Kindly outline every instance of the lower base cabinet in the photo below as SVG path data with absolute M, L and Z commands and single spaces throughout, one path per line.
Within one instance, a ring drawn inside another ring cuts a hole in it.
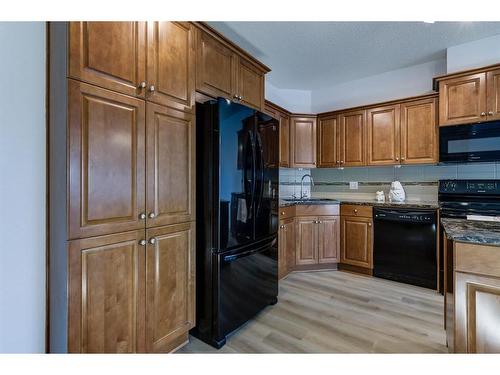
M 333 263 L 338 263 L 339 259 L 339 228 L 340 224 L 337 216 L 320 216 L 316 217 L 296 217 L 296 265 L 300 266 Z
M 279 241 L 278 268 L 278 278 L 281 279 L 287 275 L 294 268 L 295 262 L 295 222 L 293 218 L 288 219 L 280 221 Z
M 373 270 L 373 224 L 371 216 L 371 207 L 366 216 L 359 216 L 341 215 L 341 256 L 340 263 L 368 270 Z M 346 206 L 346 212 L 350 209 L 357 214 L 359 209 Z M 359 212 L 364 212 L 360 208 Z
M 69 246 L 68 349 L 69 353 L 121 353 L 170 352 L 187 340 L 188 331 L 195 325 L 195 252 L 194 223 L 185 223 L 162 227 L 70 241 Z

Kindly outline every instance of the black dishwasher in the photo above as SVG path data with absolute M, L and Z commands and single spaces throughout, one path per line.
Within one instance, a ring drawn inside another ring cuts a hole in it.
M 373 276 L 433 289 L 437 289 L 437 234 L 436 223 L 437 217 L 436 210 L 416 209 L 418 210 L 385 208 L 374 208 L 374 265 Z

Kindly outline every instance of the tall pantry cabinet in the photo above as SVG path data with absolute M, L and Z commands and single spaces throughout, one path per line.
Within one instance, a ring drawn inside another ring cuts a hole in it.
M 71 22 L 50 24 L 49 34 L 50 46 L 50 108 L 49 131 L 50 153 L 50 256 L 50 352 L 105 353 L 169 352 L 184 344 L 195 321 L 195 113 L 194 26 L 188 22 Z

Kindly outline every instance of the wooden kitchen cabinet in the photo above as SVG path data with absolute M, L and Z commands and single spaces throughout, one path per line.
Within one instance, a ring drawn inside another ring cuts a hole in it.
M 144 97 L 147 88 L 141 84 L 146 82 L 146 22 L 69 22 L 69 54 L 68 71 L 69 77 L 132 96 Z
M 372 218 L 370 217 L 352 216 L 341 216 L 341 263 L 366 269 L 373 270 L 373 241 Z
M 367 116 L 367 165 L 390 165 L 399 163 L 400 157 L 400 105 L 396 104 L 382 107 L 371 108 L 366 111 Z
M 339 134 L 340 136 L 339 118 L 336 114 L 332 116 L 322 117 L 318 117 L 318 123 L 317 136 L 318 140 L 317 145 L 317 167 L 336 167 L 340 166 L 339 151 Z
M 145 239 L 145 230 L 130 232 L 70 241 L 68 247 L 69 306 L 68 311 L 68 352 L 73 353 L 129 353 L 144 352 L 145 324 L 145 247 L 139 243 Z
M 361 166 L 366 165 L 365 128 L 366 110 L 358 110 L 354 111 L 341 113 L 339 116 L 340 134 L 339 150 L 340 166 Z
M 446 79 L 439 82 L 439 126 L 466 124 L 484 121 L 486 118 L 487 107 L 486 96 L 486 72 L 482 72 Z
M 279 241 L 279 245 L 278 278 L 281 279 L 284 277 L 294 268 L 295 264 L 295 221 L 292 217 L 288 219 L 282 220 L 280 222 Z
M 298 266 L 321 264 L 330 264 L 339 262 L 339 249 L 340 245 L 339 234 L 340 224 L 338 216 L 318 216 L 314 217 L 296 217 L 296 259 L 295 264 Z
M 145 213 L 145 104 L 142 100 L 76 81 L 68 79 L 68 91 L 69 161 L 68 165 L 69 189 L 69 221 L 68 236 L 72 239 L 115 233 L 144 228 L 145 222 L 141 214 Z
M 169 352 L 188 341 L 188 331 L 195 326 L 195 243 L 194 222 L 174 225 L 150 229 L 147 230 L 148 243 L 146 248 L 145 267 L 146 272 L 145 281 L 146 317 L 145 321 L 146 337 L 146 352 Z
M 195 49 L 194 26 L 187 22 L 166 22 L 148 22 L 147 29 L 147 94 L 147 100 L 163 105 L 172 107 L 182 110 L 191 111 L 194 105 L 195 85 Z
M 288 168 L 290 165 L 290 113 L 284 109 L 266 100 L 265 103 L 264 112 L 279 121 L 279 166 Z
M 438 152 L 439 148 L 438 141 L 437 110 L 438 105 L 436 97 L 431 97 L 425 99 L 401 103 L 400 142 L 401 151 L 400 152 L 400 160 L 401 164 L 415 164 L 426 163 L 430 164 L 438 162 Z
M 303 265 L 318 264 L 318 249 L 317 247 L 318 239 L 316 223 L 316 217 L 296 217 L 296 260 L 295 265 Z
M 196 55 L 196 90 L 213 97 L 224 97 L 260 110 L 264 110 L 264 76 L 270 69 L 252 61 L 225 41 L 213 30 L 203 25 L 204 29 L 198 28 L 197 32 Z
M 146 143 L 148 146 L 146 152 L 146 180 L 147 202 L 146 218 L 148 227 L 165 225 L 186 222 L 195 220 L 195 119 L 193 114 L 158 105 L 151 103 L 147 103 Z
M 487 71 L 487 120 L 500 120 L 500 69 Z
M 238 60 L 237 71 L 237 83 L 238 87 L 236 92 L 239 97 L 239 101 L 243 104 L 260 110 L 264 109 L 264 73 L 253 64 L 239 56 Z
M 316 167 L 316 116 L 309 116 L 303 115 L 295 116 L 291 115 L 291 122 L 290 135 L 291 147 L 290 151 L 291 159 L 291 167 L 298 168 L 312 168 Z

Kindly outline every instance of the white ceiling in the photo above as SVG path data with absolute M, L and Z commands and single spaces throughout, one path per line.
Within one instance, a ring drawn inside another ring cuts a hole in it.
M 271 68 L 268 80 L 275 86 L 281 89 L 313 90 L 389 71 L 444 58 L 448 47 L 498 34 L 500 34 L 500 22 L 438 22 L 434 23 L 412 22 L 209 22 L 210 25 Z

